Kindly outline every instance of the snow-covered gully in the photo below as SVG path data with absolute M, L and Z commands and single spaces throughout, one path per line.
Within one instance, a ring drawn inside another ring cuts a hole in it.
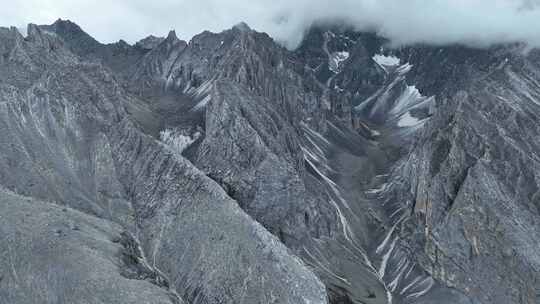
M 328 131 L 322 134 L 303 124 L 305 142 L 302 148 L 306 165 L 326 188 L 329 204 L 335 211 L 340 223 L 342 241 L 336 241 L 360 262 L 356 271 L 365 271 L 365 276 L 373 276 L 382 287 L 381 294 L 373 294 L 375 298 L 385 298 L 385 303 L 406 303 L 423 296 L 431 290 L 435 283 L 408 255 L 402 248 L 399 234 L 400 226 L 410 219 L 407 209 L 402 203 L 392 207 L 384 204 L 384 196 L 394 185 L 388 180 L 392 166 L 388 161 L 384 161 L 373 171 L 367 169 L 372 163 L 371 158 L 375 159 L 384 153 L 384 136 L 408 136 L 423 126 L 428 118 L 418 118 L 411 115 L 411 110 L 419 108 L 429 108 L 434 99 L 422 96 L 414 86 L 404 86 L 405 75 L 411 68 L 410 64 L 401 62 L 397 57 L 380 55 L 373 58 L 387 74 L 387 85 L 383 87 L 356 109 L 370 114 L 363 118 L 387 116 L 384 121 L 386 125 L 372 130 L 378 134 L 372 148 L 358 147 L 366 154 L 360 157 L 340 144 L 338 137 L 349 139 L 359 135 L 344 127 L 338 127 L 336 122 L 328 122 Z M 357 288 L 353 273 L 341 270 L 326 257 L 323 249 L 303 248 L 309 260 L 329 276 L 334 278 L 353 288 Z M 387 227 L 382 233 L 365 224 L 371 220 L 363 214 L 369 208 L 374 208 L 385 214 L 387 219 L 382 225 Z M 351 177 L 350 167 L 358 172 L 378 172 L 372 176 L 363 176 L 370 182 L 364 185 Z M 333 58 L 325 42 L 323 48 L 328 56 L 330 62 Z M 398 90 L 397 99 L 390 100 L 390 94 L 395 95 Z

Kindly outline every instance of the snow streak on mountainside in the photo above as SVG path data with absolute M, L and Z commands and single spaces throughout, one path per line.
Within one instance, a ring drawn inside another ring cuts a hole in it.
M 540 231 L 539 153 L 540 149 L 540 57 L 536 51 L 525 53 L 519 44 L 475 50 L 459 46 L 436 48 L 427 45 L 388 50 L 384 38 L 335 27 L 313 27 L 295 52 L 277 45 L 271 37 L 241 24 L 219 33 L 204 32 L 185 43 L 172 31 L 164 38 L 150 36 L 132 46 L 124 42 L 102 45 L 70 21 L 59 20 L 50 26 L 30 25 L 26 39 L 14 29 L 0 28 L 0 184 L 1 215 L 0 232 L 0 303 L 70 303 L 82 300 L 91 303 L 371 303 L 537 303 Z

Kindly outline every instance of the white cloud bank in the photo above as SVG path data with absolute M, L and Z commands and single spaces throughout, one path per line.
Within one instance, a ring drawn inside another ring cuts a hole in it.
M 496 43 L 515 42 L 526 42 L 534 46 L 540 46 L 540 0 L 150 0 L 22 0 L 18 1 L 0 0 L 0 25 L 22 26 L 27 23 L 49 24 L 58 18 L 69 19 L 77 23 L 88 32 L 102 42 L 110 42 L 122 39 L 133 42 L 150 34 L 165 35 L 168 30 L 175 29 L 180 38 L 187 39 L 203 30 L 220 31 L 243 20 L 257 30 L 267 32 L 277 40 L 284 42 L 292 48 L 300 41 L 305 30 L 314 22 L 343 21 L 360 30 L 373 29 L 397 44 L 424 42 L 436 44 L 463 43 L 476 46 L 484 46 Z

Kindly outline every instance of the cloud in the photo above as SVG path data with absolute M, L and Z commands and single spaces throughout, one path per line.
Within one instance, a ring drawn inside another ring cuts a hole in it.
M 359 30 L 375 30 L 396 44 L 408 44 L 420 42 L 435 44 L 462 43 L 475 46 L 485 46 L 497 43 L 526 42 L 535 47 L 540 46 L 540 0 L 152 0 L 25 0 L 17 1 L 1 0 L 0 23 L 6 26 L 10 25 L 21 26 L 27 23 L 51 23 L 58 18 L 69 19 L 77 23 L 88 32 L 102 42 L 111 42 L 121 39 L 134 42 L 150 34 L 165 35 L 169 29 L 175 29 L 180 38 L 187 39 L 204 30 L 221 31 L 243 20 L 257 30 L 266 32 L 289 47 L 294 47 L 300 42 L 306 29 L 316 22 L 344 22 Z

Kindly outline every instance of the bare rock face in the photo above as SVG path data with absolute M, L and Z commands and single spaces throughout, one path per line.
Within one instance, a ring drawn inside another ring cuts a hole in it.
M 5 145 L 2 150 L 1 173 L 0 178 L 2 185 L 19 193 L 73 207 L 101 217 L 129 222 L 129 204 L 121 198 L 122 189 L 114 177 L 114 169 L 108 161 L 111 152 L 106 145 L 104 133 L 111 124 L 125 114 L 122 103 L 129 98 L 122 95 L 122 91 L 111 73 L 96 64 L 82 62 L 74 55 L 65 49 L 57 37 L 43 32 L 37 27 L 31 26 L 27 40 L 17 36 L 18 41 L 1 69 L 5 77 L 0 90 L 2 98 L 1 127 Z
M 300 240 L 309 236 L 310 229 L 316 235 L 328 234 L 330 229 L 334 229 L 335 216 L 333 211 L 325 210 L 321 199 L 308 191 L 302 178 L 306 175 L 301 150 L 301 141 L 296 129 L 283 118 L 270 100 L 257 96 L 233 82 L 217 81 L 212 92 L 212 100 L 206 108 L 205 138 L 200 145 L 195 163 L 209 176 L 224 186 L 230 196 L 236 199 L 244 209 L 283 241 L 293 247 L 301 245 Z
M 135 44 L 135 46 L 146 50 L 151 50 L 158 46 L 158 45 L 166 39 L 162 37 L 158 37 L 151 35 L 147 37 L 143 39 L 142 39 Z
M 171 31 L 166 39 L 160 40 L 141 60 L 138 64 L 132 76 L 130 81 L 134 90 L 142 94 L 153 89 L 160 89 L 161 84 L 166 81 L 169 72 L 179 54 L 184 50 L 187 45 L 186 42 L 178 39 L 174 31 Z

